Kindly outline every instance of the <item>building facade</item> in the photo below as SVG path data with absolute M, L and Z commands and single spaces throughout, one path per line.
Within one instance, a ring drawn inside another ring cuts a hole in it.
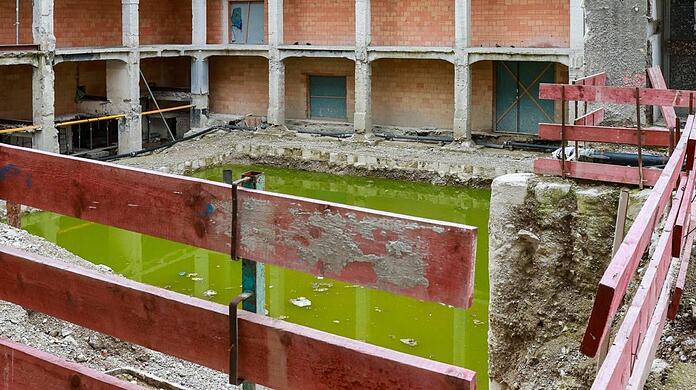
M 0 13 L 0 124 L 35 124 L 42 129 L 32 135 L 32 146 L 47 150 L 67 152 L 117 144 L 119 153 L 136 151 L 155 137 L 165 137 L 164 122 L 180 137 L 187 129 L 248 114 L 266 117 L 270 124 L 280 125 L 292 120 L 350 125 L 357 134 L 369 134 L 376 126 L 451 130 L 457 140 L 469 140 L 473 133 L 536 133 L 537 123 L 559 120 L 560 106 L 538 99 L 539 82 L 567 82 L 606 67 L 614 84 L 645 83 L 643 68 L 653 62 L 662 63 L 662 1 L 650 0 L 637 5 L 607 0 L 352 0 L 276 0 L 254 1 L 215 0 L 1 0 Z M 56 129 L 56 124 L 67 120 L 125 113 L 125 117 L 113 123 Z M 192 103 L 191 112 L 141 118 L 140 113 L 158 107 L 169 107 Z M 612 55 L 630 59 L 617 63 Z M 637 35 L 626 44 L 626 34 Z

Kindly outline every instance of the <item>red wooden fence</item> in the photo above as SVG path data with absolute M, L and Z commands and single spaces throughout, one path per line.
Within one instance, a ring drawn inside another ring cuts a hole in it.
M 173 176 L 2 145 L 0 149 L 0 199 L 230 254 L 234 243 L 237 255 L 246 259 L 270 263 L 416 297 L 468 308 L 472 300 L 476 229 L 468 226 L 397 215 L 290 196 L 243 189 L 237 189 L 238 215 L 233 217 L 233 187 L 203 180 Z M 220 371 L 229 371 L 230 326 L 227 307 L 112 276 L 77 268 L 55 260 L 0 246 L 0 298 L 23 306 L 140 345 Z M 239 373 L 244 379 L 277 389 L 336 388 L 362 388 L 371 389 L 404 388 L 475 389 L 475 373 L 469 370 L 416 357 L 247 312 L 239 312 Z M 53 365 L 42 355 L 26 368 L 36 364 L 49 372 L 65 370 L 66 365 Z M 0 366 L 16 363 L 13 353 L 0 356 Z

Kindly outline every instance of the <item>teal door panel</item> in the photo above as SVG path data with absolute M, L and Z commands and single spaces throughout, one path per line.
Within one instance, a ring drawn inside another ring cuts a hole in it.
M 310 118 L 317 118 L 345 119 L 347 115 L 346 84 L 346 77 L 322 76 L 309 76 L 310 90 Z
M 537 62 L 497 62 L 496 87 L 496 130 L 500 132 L 531 134 L 538 134 L 538 123 L 554 122 L 555 110 L 554 101 L 539 100 L 539 83 L 555 83 L 555 68 L 553 63 Z

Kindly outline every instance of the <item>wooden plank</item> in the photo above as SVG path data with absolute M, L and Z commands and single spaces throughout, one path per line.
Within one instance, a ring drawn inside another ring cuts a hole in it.
M 690 137 L 695 117 L 690 116 L 683 134 L 675 150 L 645 203 L 628 232 L 626 237 L 619 250 L 612 259 L 599 284 L 592 311 L 581 346 L 581 351 L 588 356 L 595 356 L 602 341 L 606 336 L 608 325 L 613 319 L 625 295 L 629 283 L 649 243 L 656 225 L 671 198 L 685 158 L 687 141 Z
M 667 86 L 665 81 L 660 66 L 655 67 L 650 67 L 647 71 L 650 81 L 653 88 L 658 89 L 666 90 Z M 676 126 L 676 113 L 673 106 L 660 106 L 660 109 L 668 129 L 674 129 Z
M 604 120 L 605 114 L 605 108 L 599 108 L 592 111 L 576 119 L 574 123 L 575 125 L 594 126 L 600 124 Z
M 638 145 L 638 133 L 636 128 L 620 127 L 611 127 L 584 125 L 566 125 L 565 129 L 566 139 L 579 141 L 633 145 Z M 642 146 L 669 147 L 669 131 L 662 129 L 642 129 L 641 132 L 643 141 Z M 559 141 L 561 139 L 560 135 L 562 126 L 559 124 L 553 124 L 543 123 L 539 125 L 539 139 Z
M 598 181 L 631 185 L 638 185 L 640 180 L 638 168 L 596 163 L 586 162 L 566 161 L 566 176 L 576 179 Z M 534 173 L 541 175 L 556 176 L 561 176 L 560 160 L 554 159 L 538 159 L 534 161 Z M 644 185 L 651 186 L 655 185 L 663 170 L 657 169 L 644 169 Z
M 596 74 L 595 74 L 578 79 L 573 83 L 576 85 L 587 85 L 602 86 L 606 85 L 607 79 L 607 72 L 601 72 Z
M 63 390 L 67 389 L 106 390 L 122 389 L 133 390 L 143 390 L 139 386 L 117 379 L 109 375 L 87 368 L 75 363 L 64 361 L 50 354 L 0 338 L 0 388 L 16 390 Z
M 228 307 L 135 282 L 113 275 L 103 274 L 14 249 L 0 247 L 0 298 L 96 331 L 220 371 L 228 372 L 229 331 Z M 469 370 L 397 352 L 240 310 L 239 315 L 239 373 L 242 378 L 277 390 L 322 388 L 353 389 L 357 386 L 366 389 L 383 389 L 390 388 L 475 389 L 475 373 Z
M 672 257 L 680 257 L 682 251 L 684 238 L 687 234 L 688 224 L 691 214 L 691 208 L 694 191 L 694 187 L 696 184 L 696 171 L 690 171 L 686 180 L 680 182 L 681 189 L 684 193 L 679 206 L 679 212 L 674 227 L 674 232 L 672 246 Z
M 627 388 L 633 390 L 639 390 L 643 389 L 648 377 L 651 372 L 653 362 L 663 333 L 669 300 L 670 287 L 673 281 L 673 275 L 670 269 L 656 307 L 647 329 L 646 334 L 633 366 L 633 370 L 629 380 Z
M 21 228 L 21 205 L 10 202 L 6 202 L 6 206 L 7 224 L 13 227 L 17 228 Z
M 631 375 L 636 356 L 642 344 L 659 298 L 663 287 L 667 286 L 666 281 L 672 259 L 671 250 L 672 228 L 677 217 L 679 209 L 675 207 L 670 212 L 663 231 L 632 302 L 616 335 L 615 340 L 608 353 L 599 371 L 592 388 L 597 390 L 625 388 Z M 677 196 L 684 196 L 683 191 Z M 682 198 L 678 198 L 677 204 Z
M 565 100 L 570 101 L 575 101 L 630 105 L 635 105 L 636 99 L 636 89 L 631 87 L 616 87 L 575 85 L 547 84 L 542 83 L 540 86 L 540 99 L 553 100 L 562 100 L 562 90 L 565 89 Z M 642 106 L 652 106 L 689 107 L 689 98 L 691 93 L 696 94 L 696 91 L 680 90 L 664 90 L 648 88 L 640 88 L 640 100 Z
M 694 242 L 694 237 L 696 236 L 693 232 L 687 236 L 683 251 L 680 255 L 680 265 L 679 272 L 672 295 L 668 315 L 669 320 L 675 320 L 679 309 L 685 286 L 687 274 L 689 266 L 691 254 Z M 694 220 L 692 217 L 690 226 L 694 226 Z
M 268 263 L 426 300 L 467 308 L 472 302 L 477 229 L 469 226 L 423 219 L 289 196 L 239 188 L 239 203 L 237 255 L 249 260 Z M 231 186 L 197 179 L 169 175 L 4 145 L 0 149 L 0 198 L 40 209 L 225 253 L 231 253 Z

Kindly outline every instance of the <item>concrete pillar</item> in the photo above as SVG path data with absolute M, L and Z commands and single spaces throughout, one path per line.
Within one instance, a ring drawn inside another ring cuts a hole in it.
M 33 69 L 32 81 L 33 107 L 33 121 L 34 125 L 40 126 L 41 130 L 34 133 L 33 140 L 33 148 L 56 153 L 60 151 L 59 145 L 58 132 L 55 126 L 55 116 L 54 112 L 55 100 L 54 86 L 55 82 L 55 73 L 50 59 L 52 56 L 44 54 L 39 57 L 38 62 L 38 66 Z
M 107 97 L 111 105 L 111 111 L 115 113 L 122 113 L 126 115 L 119 122 L 118 149 L 120 153 L 128 153 L 140 150 L 142 149 L 142 121 L 140 115 L 140 93 L 139 84 L 140 80 L 139 65 L 140 67 L 139 55 L 137 52 L 129 53 L 127 62 L 117 61 L 107 61 Z
M 207 0 L 192 0 L 192 45 L 205 45 L 207 41 Z
M 471 90 L 471 70 L 467 50 L 470 43 L 470 38 L 471 0 L 455 0 L 455 57 L 454 66 L 455 70 L 454 95 L 454 121 L 453 128 L 455 141 L 471 142 L 470 110 Z
M 570 3 L 570 45 L 571 50 L 569 66 L 569 76 L 571 81 L 584 76 L 584 53 L 585 31 L 585 24 L 583 0 L 571 0 Z
M 135 48 L 139 46 L 139 0 L 122 0 L 122 34 L 123 46 L 131 48 Z
M 54 8 L 52 0 L 33 0 L 33 37 L 35 44 L 39 45 L 42 52 L 38 58 L 38 64 L 33 70 L 32 78 L 33 112 L 33 123 L 42 129 L 33 135 L 33 147 L 42 150 L 59 153 L 58 131 L 55 127 L 55 116 L 54 112 L 55 100 L 54 84 L 55 80 L 55 74 L 52 65 L 56 42 L 54 32 Z
M 54 31 L 54 4 L 53 0 L 33 0 L 33 19 L 32 26 L 34 43 L 40 46 L 41 51 L 55 51 L 56 41 Z
M 209 107 L 209 61 L 205 58 L 194 58 L 192 62 L 191 85 L 191 93 L 193 108 L 191 116 L 191 128 L 202 128 L 207 126 Z
M 371 78 L 371 65 L 368 58 L 368 49 L 371 42 L 371 0 L 356 0 L 356 22 L 355 85 L 354 131 L 358 134 L 372 135 Z
M 268 7 L 269 67 L 269 94 L 268 123 L 275 125 L 284 125 L 285 121 L 285 65 L 281 58 L 279 47 L 283 42 L 283 0 L 268 0 Z
M 458 55 L 455 61 L 454 104 L 455 104 L 453 129 L 454 133 L 454 137 L 456 141 L 471 141 L 470 103 L 472 91 L 471 88 L 471 67 L 469 63 L 467 54 L 463 53 Z

